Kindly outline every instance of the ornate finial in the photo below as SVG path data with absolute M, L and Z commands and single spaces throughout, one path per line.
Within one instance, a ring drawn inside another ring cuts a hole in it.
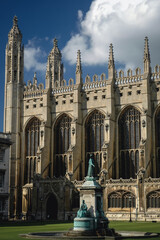
M 114 60 L 113 47 L 112 42 L 109 47 L 109 61 L 108 65 L 111 66 L 109 65 L 114 66 Z
M 115 76 L 115 70 L 114 57 L 113 50 L 113 46 L 114 45 L 110 44 L 109 49 L 109 53 L 108 68 L 108 78 L 113 79 Z
M 145 37 L 145 41 L 144 52 L 144 72 L 150 72 L 150 57 L 149 46 L 148 37 Z
M 56 38 L 55 37 L 53 41 L 54 47 L 54 48 L 58 47 L 57 41 L 58 42 Z
M 17 16 L 14 16 L 13 21 L 13 26 L 17 26 L 18 20 Z
M 76 69 L 76 73 L 82 73 L 81 60 L 81 54 L 80 50 L 78 50 L 77 55 L 77 60 Z
M 150 57 L 149 46 L 148 37 L 145 37 L 145 41 L 144 54 L 144 60 L 147 59 L 150 61 Z
M 34 73 L 33 84 L 37 84 L 37 81 L 36 72 Z

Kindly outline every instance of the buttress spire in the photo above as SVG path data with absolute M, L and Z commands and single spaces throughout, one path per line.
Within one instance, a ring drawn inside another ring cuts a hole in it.
M 150 57 L 149 44 L 148 37 L 145 37 L 144 53 L 144 73 L 147 72 L 151 71 L 150 70 Z
M 76 71 L 76 84 L 81 84 L 83 82 L 82 79 L 82 73 L 81 58 L 81 54 L 80 50 L 78 50 L 77 55 Z
M 109 47 L 109 54 L 108 69 L 108 78 L 114 78 L 115 70 L 114 55 L 113 51 L 113 47 L 112 42 Z
M 14 16 L 13 21 L 13 25 L 8 35 L 9 42 L 10 41 L 20 41 L 20 43 L 22 39 L 22 35 L 20 29 L 18 27 L 18 20 L 17 16 Z
M 14 16 L 13 21 L 13 26 L 18 26 L 18 20 L 17 16 Z
M 53 43 L 53 47 L 56 48 L 58 47 L 58 43 L 57 45 L 58 42 L 56 38 L 54 38 Z
M 82 73 L 81 59 L 81 54 L 80 50 L 78 50 L 77 55 L 77 60 L 76 69 L 76 73 Z

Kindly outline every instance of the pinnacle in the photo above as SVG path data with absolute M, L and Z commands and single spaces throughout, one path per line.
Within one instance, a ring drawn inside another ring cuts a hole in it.
M 34 78 L 36 78 L 36 71 L 34 74 Z
M 149 46 L 149 43 L 147 35 L 145 38 L 144 54 L 145 59 L 146 57 L 150 60 Z
M 18 20 L 17 16 L 15 15 L 13 19 L 13 26 L 17 26 Z
M 113 51 L 113 47 L 112 42 L 109 47 L 109 60 L 114 60 Z
M 81 71 L 81 53 L 79 49 L 77 52 L 77 58 L 76 71 L 77 72 Z
M 114 60 L 113 47 L 112 42 L 109 47 L 109 59 L 108 64 L 110 68 L 111 66 L 114 67 Z
M 56 38 L 54 38 L 53 42 L 54 48 L 58 47 L 57 41 L 58 42 Z

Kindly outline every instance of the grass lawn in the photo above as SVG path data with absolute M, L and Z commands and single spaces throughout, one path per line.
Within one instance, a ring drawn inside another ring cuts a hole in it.
M 32 232 L 54 231 L 58 231 L 67 230 L 73 227 L 73 223 L 41 223 L 35 222 L 37 223 L 17 222 L 12 222 L 14 223 L 9 223 L 5 225 L 0 225 L 0 240 L 21 240 L 25 238 L 20 237 L 19 234 L 27 233 Z M 120 222 L 112 221 L 114 222 L 110 222 L 109 227 L 111 228 L 115 228 L 115 230 L 133 231 L 152 232 L 159 232 L 160 234 L 160 223 L 142 222 Z

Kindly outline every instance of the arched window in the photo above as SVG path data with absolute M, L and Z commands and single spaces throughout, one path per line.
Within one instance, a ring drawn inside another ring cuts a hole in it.
M 100 172 L 102 165 L 102 151 L 101 153 L 103 143 L 104 141 L 104 119 L 105 117 L 100 111 L 96 110 L 92 113 L 91 113 L 87 120 L 85 125 L 86 139 L 86 145 L 85 143 L 86 149 L 86 161 L 85 174 L 87 174 L 88 166 L 88 162 L 90 155 L 91 154 L 92 154 L 94 158 L 95 168 L 95 176 Z
M 133 193 L 124 191 L 122 190 L 114 192 L 112 192 L 112 193 L 108 195 L 108 208 L 130 208 L 130 206 L 133 208 L 135 208 L 135 195 Z
M 156 132 L 155 130 L 156 144 L 156 177 L 160 177 L 160 109 L 159 107 L 157 114 L 156 115 L 155 122 Z
M 156 190 L 158 191 L 154 191 L 148 194 L 147 197 L 147 208 L 160 208 L 160 190 Z
M 54 175 L 57 177 L 61 176 L 65 176 L 66 172 L 67 161 L 67 157 L 66 154 L 68 150 L 71 143 L 71 123 L 72 119 L 68 116 L 69 115 L 63 114 L 58 120 L 55 126 L 54 131 L 55 152 L 54 169 Z
M 139 168 L 139 144 L 141 137 L 141 131 L 140 112 L 133 107 L 129 107 L 120 117 L 119 122 L 119 152 L 120 150 L 119 159 L 119 173 L 120 177 L 125 178 L 130 178 L 130 177 L 134 178 L 136 177 L 135 173 L 136 174 Z
M 36 170 L 37 150 L 39 145 L 40 127 L 40 121 L 38 118 L 34 117 L 34 118 L 30 120 L 26 127 L 25 133 L 26 139 L 26 156 L 25 173 L 25 183 L 29 183 L 32 182 L 33 176 L 36 171 Z

